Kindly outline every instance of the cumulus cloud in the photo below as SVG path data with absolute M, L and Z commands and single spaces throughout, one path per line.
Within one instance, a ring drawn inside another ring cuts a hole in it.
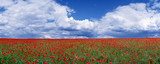
M 154 33 L 158 33 L 158 32 L 160 28 L 160 13 L 155 10 L 150 9 L 152 8 L 146 7 L 148 6 L 144 3 L 132 3 L 132 4 L 125 6 L 120 6 L 117 8 L 112 12 L 105 13 L 107 14 L 101 19 L 99 20 L 101 21 L 97 21 L 98 25 L 97 25 L 98 27 L 96 31 L 98 32 L 98 34 L 108 35 L 116 37 L 152 37 Z
M 3 38 L 104 38 L 125 37 L 150 37 L 159 36 L 160 22 L 160 14 L 157 9 L 159 4 L 158 1 L 154 1 L 156 2 L 150 7 L 145 3 L 132 3 L 128 5 L 122 6 L 117 7 L 114 11 L 110 12 L 107 12 L 102 18 L 98 20 L 90 21 L 89 19 L 79 20 L 75 20 L 74 17 L 69 17 L 69 16 L 74 10 L 69 8 L 68 6 L 64 6 L 57 3 L 53 0 L 0 0 L 0 7 L 2 7 L 6 10 L 1 13 L 0 14 L 0 37 Z
M 91 27 L 93 27 L 93 23 L 86 19 L 87 20 L 76 20 L 72 17 L 70 18 L 67 16 L 73 12 L 73 10 L 66 6 L 63 6 L 59 4 L 52 0 L 0 0 L 0 7 L 4 7 L 5 9 L 6 10 L 2 13 L 0 13 L 0 31 L 1 37 L 22 38 L 60 38 L 71 37 L 71 36 L 75 37 L 79 37 L 77 32 L 81 33 L 82 32 L 83 32 Z M 76 31 L 69 31 L 72 29 Z M 72 35 L 72 32 L 75 34 L 76 35 Z M 48 20 L 51 20 L 51 22 L 48 22 Z M 69 29 L 70 29 L 70 30 L 66 30 Z M 81 35 L 80 37 L 82 37 Z
M 152 9 L 153 7 L 153 9 L 158 8 L 160 8 L 160 4 L 159 0 L 154 0 L 152 1 L 153 3 Z

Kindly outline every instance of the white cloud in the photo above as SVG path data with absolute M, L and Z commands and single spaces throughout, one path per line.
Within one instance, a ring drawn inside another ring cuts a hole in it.
M 157 9 L 155 10 L 152 8 L 158 7 L 159 2 L 158 4 L 157 1 L 151 8 L 146 6 L 148 5 L 144 3 L 133 3 L 129 5 L 117 7 L 114 11 L 106 13 L 107 14 L 100 19 L 95 21 L 90 21 L 89 19 L 79 20 L 75 20 L 74 17 L 70 17 L 67 15 L 70 15 L 75 10 L 69 8 L 69 7 L 61 5 L 57 3 L 53 0 L 25 0 L 27 1 L 19 0 L 0 0 L 0 7 L 4 7 L 6 9 L 4 12 L 0 13 L 0 37 L 8 38 L 86 38 L 90 37 L 105 38 L 110 37 L 108 38 L 119 37 L 123 37 L 135 36 L 140 34 L 149 36 L 151 35 L 146 34 L 142 34 L 144 30 L 145 31 L 149 33 L 149 34 L 152 33 L 154 37 L 160 29 L 160 22 L 159 20 L 160 14 Z M 49 23 L 48 20 L 52 20 Z
M 159 0 L 153 0 L 153 2 L 154 2 L 152 7 L 153 9 L 158 8 L 160 8 L 160 4 Z
M 69 15 L 73 12 L 74 12 L 73 10 L 66 6 L 63 6 L 59 4 L 52 0 L 25 0 L 27 1 L 19 0 L 0 0 L 0 7 L 3 7 L 7 10 L 0 14 L 0 33 L 1 35 L 0 36 L 4 37 L 27 38 L 32 38 L 36 37 L 45 38 L 62 38 L 69 37 L 71 33 L 70 31 L 60 30 L 61 29 L 73 29 L 79 31 L 80 31 L 84 29 L 90 29 L 90 25 L 91 26 L 93 27 L 93 23 L 88 20 L 81 20 L 83 21 L 73 19 L 72 17 L 70 18 L 67 16 Z M 48 22 L 48 20 L 53 20 L 53 22 Z M 80 36 L 76 36 L 72 35 L 72 36 L 77 37 L 79 37 Z M 78 33 L 76 34 L 78 35 Z
M 106 35 L 114 34 L 118 34 L 116 35 L 122 34 L 126 34 L 126 32 L 138 33 L 143 31 L 154 32 L 158 31 L 160 28 L 160 24 L 159 26 L 160 21 L 158 20 L 160 20 L 159 16 L 160 18 L 160 13 L 156 12 L 156 10 L 152 10 L 151 8 L 147 8 L 147 7 L 145 3 L 132 3 L 132 4 L 124 6 L 121 6 L 116 9 L 114 10 L 116 11 L 106 13 L 106 15 L 101 19 L 99 20 L 101 21 L 97 21 L 98 25 L 98 27 L 96 31 L 98 31 L 98 34 L 108 34 Z
M 7 7 L 13 4 L 13 3 L 15 3 L 10 0 L 1 0 L 0 3 L 0 7 L 3 6 Z

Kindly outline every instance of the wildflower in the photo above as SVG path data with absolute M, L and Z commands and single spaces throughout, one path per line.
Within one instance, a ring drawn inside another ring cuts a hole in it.
M 148 60 L 152 62 L 153 60 L 154 59 L 150 59 Z
M 54 59 L 54 56 L 50 57 L 50 58 Z
M 44 53 L 48 55 L 48 52 Z
M 114 53 L 115 52 L 111 53 L 114 54 Z
M 77 58 L 77 55 L 74 57 Z
M 25 61 L 25 63 L 30 64 L 28 61 Z
M 154 54 L 153 54 L 154 56 L 156 55 Z
M 5 52 L 1 51 L 2 54 Z
M 44 62 L 46 61 L 43 61 L 43 64 L 46 64 L 48 64 Z
M 12 61 L 15 63 L 15 60 Z
M 66 60 L 69 61 L 71 59 L 69 58 Z
M 101 59 L 99 62 L 100 63 L 102 63 Z

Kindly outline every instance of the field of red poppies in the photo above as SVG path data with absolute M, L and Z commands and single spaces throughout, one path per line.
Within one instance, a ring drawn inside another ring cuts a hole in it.
M 102 64 L 100 63 L 105 64 L 160 64 L 160 39 L 158 38 L 130 38 L 132 39 L 127 38 L 125 39 L 0 39 L 0 64 Z

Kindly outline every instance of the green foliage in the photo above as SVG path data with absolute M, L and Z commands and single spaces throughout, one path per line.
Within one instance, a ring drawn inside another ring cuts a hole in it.
M 30 64 L 35 62 L 35 64 L 45 64 L 45 63 L 50 64 L 54 64 L 55 63 L 60 64 L 69 63 L 67 64 L 72 64 L 79 63 L 77 64 L 91 63 L 95 64 L 104 63 L 120 64 L 127 63 L 139 63 L 148 64 L 146 63 L 160 64 L 160 40 L 158 39 L 89 39 L 87 40 L 79 39 L 77 40 L 25 40 L 11 41 L 7 42 L 7 40 L 2 42 L 0 40 L 0 64 L 19 64 L 30 63 Z

